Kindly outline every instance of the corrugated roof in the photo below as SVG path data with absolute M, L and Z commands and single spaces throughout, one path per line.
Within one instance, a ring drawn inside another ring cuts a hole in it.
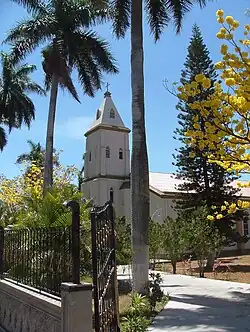
M 150 186 L 154 187 L 160 191 L 164 193 L 164 192 L 168 192 L 172 193 L 177 192 L 179 191 L 176 189 L 176 186 L 178 186 L 183 183 L 184 183 L 184 181 L 179 179 L 176 179 L 175 175 L 170 173 L 156 173 L 150 172 L 149 175 L 149 180 Z
M 177 193 L 181 191 L 176 190 L 178 186 L 184 183 L 184 181 L 175 177 L 175 174 L 171 173 L 160 173 L 150 172 L 149 175 L 149 180 L 150 186 L 155 188 L 159 191 L 166 194 L 169 193 Z M 250 197 L 250 188 L 239 188 L 241 189 L 238 195 L 242 195 L 244 197 Z M 238 180 L 232 182 L 233 187 L 238 188 L 238 187 L 237 183 L 240 182 L 244 183 L 246 181 Z

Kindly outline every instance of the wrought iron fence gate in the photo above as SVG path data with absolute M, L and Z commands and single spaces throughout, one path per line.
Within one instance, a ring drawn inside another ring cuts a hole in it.
M 117 285 L 116 278 L 115 240 L 114 223 L 114 213 L 112 203 L 108 202 L 102 207 L 94 207 L 91 212 L 92 240 L 92 257 L 93 279 L 94 291 L 95 329 L 96 332 L 120 332 L 118 321 L 118 306 L 116 286 Z

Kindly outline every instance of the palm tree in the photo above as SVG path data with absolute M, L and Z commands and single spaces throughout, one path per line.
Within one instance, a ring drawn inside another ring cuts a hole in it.
M 26 162 L 30 164 L 32 164 L 34 161 L 37 165 L 38 166 L 43 167 L 44 165 L 45 150 L 44 149 L 40 143 L 36 143 L 31 140 L 28 140 L 27 142 L 30 148 L 30 152 L 19 155 L 16 161 L 17 164 L 22 164 Z
M 8 127 L 10 132 L 14 128 L 20 128 L 24 124 L 29 127 L 35 116 L 35 107 L 32 101 L 27 94 L 30 93 L 36 93 L 40 95 L 45 95 L 45 91 L 37 84 L 31 80 L 30 76 L 36 69 L 35 65 L 22 64 L 14 62 L 11 56 L 3 52 L 0 53 L 2 71 L 0 78 L 0 124 Z M 4 127 L 0 127 L 0 148 L 2 151 L 7 142 L 7 136 Z
M 189 12 L 196 2 L 202 7 L 206 4 L 207 0 L 143 0 L 99 0 L 98 4 L 104 8 L 108 3 L 109 7 L 114 31 L 118 38 L 124 37 L 127 30 L 131 24 L 131 75 L 132 97 L 132 156 L 131 160 L 132 204 L 132 236 L 133 258 L 133 285 L 134 291 L 144 293 L 148 278 L 149 255 L 148 250 L 149 207 L 149 176 L 148 159 L 146 141 L 145 118 L 144 87 L 144 66 L 143 33 L 143 4 L 145 7 L 148 23 L 155 40 L 158 41 L 166 26 L 172 21 L 178 34 L 181 30 L 183 18 L 187 12 Z
M 30 166 L 33 162 L 34 163 L 39 167 L 44 169 L 45 159 L 45 150 L 41 144 L 40 142 L 36 143 L 31 140 L 28 140 L 27 142 L 30 148 L 30 152 L 19 155 L 16 161 L 17 165 L 18 164 L 28 163 Z M 60 165 L 59 160 L 59 156 L 56 150 L 54 148 L 53 151 L 53 164 L 54 166 L 58 166 Z
M 49 0 L 45 1 L 35 0 L 13 0 L 26 8 L 32 17 L 20 23 L 10 31 L 5 41 L 6 42 L 14 43 L 13 50 L 14 58 L 18 59 L 23 58 L 39 46 L 46 45 L 43 51 L 43 66 L 46 76 L 46 84 L 50 91 L 50 98 L 47 128 L 45 165 L 44 174 L 44 193 L 47 188 L 52 186 L 53 172 L 53 151 L 54 131 L 56 107 L 58 88 L 60 86 L 67 89 L 76 100 L 79 101 L 78 95 L 75 88 L 70 75 L 73 68 L 77 71 L 79 81 L 85 93 L 93 98 L 96 90 L 101 88 L 102 73 L 117 73 L 118 71 L 113 57 L 110 52 L 108 43 L 100 38 L 96 33 L 90 30 L 90 26 L 102 18 L 100 14 L 88 5 L 89 1 L 79 0 Z

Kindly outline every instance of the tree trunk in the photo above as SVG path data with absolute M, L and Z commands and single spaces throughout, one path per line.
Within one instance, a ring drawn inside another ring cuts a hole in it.
M 46 144 L 45 161 L 44 174 L 44 178 L 43 193 L 45 196 L 47 189 L 51 187 L 53 183 L 53 159 L 54 137 L 54 128 L 55 122 L 56 106 L 58 90 L 58 79 L 57 77 L 54 73 L 52 76 L 52 82 L 50 96 L 49 110 L 48 117 L 47 129 Z
M 212 271 L 213 269 L 214 264 L 216 256 L 217 255 L 213 252 L 214 253 L 210 253 L 207 260 L 206 267 L 206 271 Z
M 202 256 L 198 262 L 199 268 L 199 272 L 200 278 L 204 278 L 204 264 L 205 266 L 204 262 L 204 258 Z
M 173 274 L 176 274 L 176 268 L 177 262 L 174 260 L 171 261 Z
M 132 0 L 131 15 L 131 74 L 132 96 L 132 149 L 131 172 L 132 206 L 132 238 L 133 260 L 132 264 L 133 284 L 133 290 L 140 293 L 145 293 L 145 286 L 148 281 L 149 253 L 148 237 L 149 219 L 149 178 L 148 161 L 146 141 L 145 124 L 144 89 L 143 52 L 143 27 L 142 15 L 143 9 L 142 4 L 142 0 Z

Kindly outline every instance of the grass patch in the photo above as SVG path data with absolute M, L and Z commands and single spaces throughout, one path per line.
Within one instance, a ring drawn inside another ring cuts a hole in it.
M 129 294 L 118 298 L 122 299 L 121 300 L 120 305 L 120 326 L 121 332 L 142 332 L 147 331 L 147 329 L 151 324 L 156 316 L 160 313 L 165 306 L 169 300 L 169 296 L 164 295 L 162 299 L 156 302 L 156 304 L 154 308 L 151 307 L 148 297 L 141 297 L 137 294 Z
M 88 275 L 83 275 L 85 276 L 81 276 L 81 282 L 89 283 L 92 284 L 92 276 Z
M 120 317 L 124 317 L 129 309 L 129 308 L 131 305 L 132 300 L 131 295 L 132 294 L 125 294 L 127 295 L 122 294 L 124 295 L 119 295 L 119 309 Z

